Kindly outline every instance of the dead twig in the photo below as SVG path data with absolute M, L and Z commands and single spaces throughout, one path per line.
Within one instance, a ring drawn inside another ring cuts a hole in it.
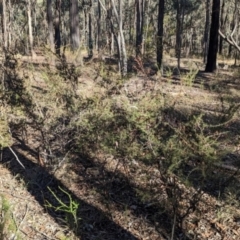
M 25 167 L 19 159 L 17 155 L 14 151 L 9 145 L 8 147 L 9 149 L 15 157 L 18 162 L 23 168 L 24 170 L 25 168 Z M 4 138 L 0 135 L 0 136 L 3 140 Z

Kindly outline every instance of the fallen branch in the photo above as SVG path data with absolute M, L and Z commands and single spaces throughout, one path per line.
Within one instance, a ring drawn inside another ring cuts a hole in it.
M 17 155 L 9 145 L 8 148 L 13 154 L 20 165 L 25 169 L 25 167 L 19 159 Z M 0 134 L 0 136 L 4 141 L 4 139 Z

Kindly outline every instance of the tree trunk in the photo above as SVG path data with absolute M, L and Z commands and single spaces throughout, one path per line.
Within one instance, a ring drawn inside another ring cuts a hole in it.
M 54 31 L 53 22 L 52 5 L 52 0 L 47 0 L 47 16 L 48 28 L 49 40 L 48 38 L 50 48 L 53 53 L 54 51 Z
M 218 43 L 218 37 L 219 25 L 220 7 L 220 0 L 213 0 L 212 11 L 212 16 L 210 34 L 209 49 L 208 54 L 206 67 L 205 71 L 208 72 L 214 72 L 217 68 L 217 61 Z
M 101 22 L 102 15 L 101 12 L 101 5 L 99 1 L 98 2 L 98 14 L 97 29 L 97 50 L 99 54 L 100 52 L 100 50 L 102 46 L 102 38 L 101 33 L 102 35 Z
M 208 51 L 209 42 L 209 38 L 210 24 L 210 0 L 206 0 L 205 5 L 206 3 L 206 18 L 205 22 L 204 39 L 204 63 L 206 63 Z
M 2 12 L 1 11 L 2 17 L 2 31 L 3 49 L 4 53 L 7 49 L 8 47 L 7 34 L 8 36 L 7 31 L 7 24 L 6 9 L 6 1 L 4 0 L 0 1 L 2 2 L 1 6 Z
M 33 48 L 33 37 L 32 22 L 32 16 L 31 11 L 32 9 L 31 4 L 31 0 L 28 0 L 27 8 L 28 20 L 29 36 L 29 46 L 31 55 L 33 58 L 35 54 Z
M 54 37 L 55 45 L 55 49 L 56 53 L 60 58 L 61 53 L 60 49 L 61 45 L 61 34 L 60 30 L 61 16 L 61 0 L 55 0 L 55 18 L 54 23 L 55 33 Z
M 79 17 L 78 12 L 79 14 L 78 7 L 78 0 L 71 0 L 70 3 L 70 13 L 69 11 L 70 17 L 70 42 L 72 51 L 76 51 L 79 48 L 80 44 L 79 27 Z
M 142 55 L 144 53 L 142 52 L 143 46 L 143 33 L 144 15 L 144 0 L 135 0 L 136 14 L 136 55 L 137 57 Z
M 175 51 L 178 63 L 178 68 L 180 69 L 181 50 L 182 46 L 182 35 L 184 19 L 185 11 L 185 1 L 187 0 L 177 0 L 177 11 L 176 18 L 177 22 L 176 31 L 176 44 Z
M 118 55 L 119 65 L 119 70 L 121 74 L 123 77 L 126 76 L 127 72 L 127 55 L 126 51 L 125 40 L 123 32 L 123 22 L 122 24 L 123 18 L 122 14 L 123 10 L 123 5 L 122 0 L 120 0 L 118 1 L 119 5 L 119 13 L 117 10 L 114 0 L 111 0 L 111 9 L 109 9 L 108 14 L 110 21 L 111 26 L 111 30 L 114 36 L 114 38 L 117 44 Z M 112 10 L 114 14 L 117 21 L 118 28 L 117 29 L 117 33 L 115 32 L 114 27 L 112 16 Z
M 91 10 L 92 11 L 91 7 L 90 7 L 88 15 L 89 15 L 88 20 L 89 20 L 88 22 L 89 34 L 88 38 L 89 54 L 89 58 L 92 58 L 93 54 L 93 37 L 92 22 L 92 14 Z
M 0 5 L 2 12 L 1 10 L 2 19 L 1 17 L 2 33 L 2 39 L 3 43 L 2 46 L 3 54 L 3 58 L 2 60 L 5 65 L 6 57 L 6 52 L 8 47 L 7 42 L 7 31 L 6 14 L 6 4 L 5 0 L 1 0 L 3 1 L 0 1 Z M 2 85 L 1 87 L 4 91 L 5 89 L 5 71 L 1 71 L 1 79 Z
M 221 11 L 220 22 L 220 27 L 222 31 L 223 29 L 226 21 L 225 10 L 225 1 L 222 1 Z M 223 55 L 222 54 L 223 44 L 223 39 L 220 35 L 219 44 L 219 54 Z M 225 16 L 225 21 L 224 19 Z
M 8 3 L 9 16 L 8 21 L 9 22 L 8 25 L 8 47 L 11 48 L 12 44 L 12 31 L 13 15 L 12 13 L 13 9 L 11 4 L 11 0 L 9 0 Z
M 162 65 L 163 51 L 163 37 L 164 15 L 164 10 L 165 0 L 159 0 L 158 13 L 158 24 L 157 41 L 157 61 L 158 69 L 161 69 Z
M 122 15 L 123 11 L 123 5 L 122 0 L 119 0 L 119 31 L 121 43 L 121 50 L 120 50 L 122 54 L 121 61 L 122 68 L 121 69 L 121 74 L 122 76 L 126 76 L 127 72 L 127 56 L 125 43 L 125 39 L 123 33 L 123 29 L 122 25 L 123 17 Z

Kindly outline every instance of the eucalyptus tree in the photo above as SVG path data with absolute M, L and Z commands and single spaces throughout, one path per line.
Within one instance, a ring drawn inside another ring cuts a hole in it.
M 210 34 L 209 47 L 207 59 L 207 62 L 205 70 L 207 72 L 214 72 L 217 68 L 217 56 L 219 40 L 218 39 L 219 26 L 220 10 L 220 0 L 213 0 L 212 7 L 212 14 L 211 23 Z
M 227 20 L 228 14 L 226 12 L 226 5 L 225 1 L 222 1 L 221 9 L 220 18 L 220 29 L 224 29 L 225 27 L 226 22 Z M 223 39 L 224 41 L 223 37 L 220 36 L 219 41 L 219 54 L 222 54 L 223 46 Z
M 163 51 L 163 42 L 164 24 L 164 16 L 165 0 L 159 0 L 158 11 L 158 24 L 157 41 L 157 64 L 159 69 L 160 69 L 162 65 Z
M 208 51 L 209 38 L 210 26 L 210 0 L 205 0 L 205 25 L 203 41 L 203 59 L 204 63 L 206 63 Z
M 176 16 L 176 38 L 175 53 L 178 60 L 178 68 L 180 68 L 181 51 L 182 45 L 182 39 L 183 25 L 184 21 L 185 11 L 186 0 L 175 0 Z
M 54 25 L 55 35 L 54 33 L 55 50 L 57 55 L 60 56 L 61 52 L 60 53 L 61 43 L 61 32 L 60 28 L 61 24 L 61 0 L 55 0 L 55 12 Z
M 196 0 L 174 0 L 173 3 L 173 8 L 175 9 L 176 13 L 176 39 L 175 50 L 175 54 L 178 60 L 178 68 L 180 68 L 180 64 L 182 45 L 182 39 L 184 27 L 184 24 L 185 16 L 198 9 L 201 3 L 202 2 L 200 2 Z
M 78 0 L 70 0 L 69 19 L 70 17 L 70 43 L 72 51 L 77 51 L 80 46 L 80 42 L 79 25 L 79 11 Z
M 123 19 L 124 21 L 123 11 L 124 7 L 123 6 L 124 4 L 122 0 L 106 0 L 104 5 L 103 1 L 99 0 L 99 2 L 103 10 L 106 12 L 107 16 L 107 21 L 111 35 L 112 35 L 117 46 L 118 60 L 119 71 L 123 77 L 127 74 L 127 55 L 125 41 L 125 37 L 123 31 Z
M 234 10 L 232 15 L 232 19 L 228 28 L 225 25 L 225 29 L 219 29 L 219 33 L 223 40 L 225 40 L 229 45 L 229 54 L 231 54 L 231 52 L 230 52 L 233 46 L 237 51 L 238 53 L 240 52 L 239 39 L 239 30 L 238 32 L 239 24 L 239 14 L 240 14 L 239 10 L 239 6 L 240 0 L 235 0 L 233 4 L 234 5 L 233 8 Z M 236 61 L 236 58 L 235 59 Z
M 48 39 L 50 48 L 53 53 L 54 50 L 54 32 L 53 19 L 52 4 L 52 0 L 47 0 L 47 15 L 48 31 Z
M 97 6 L 97 35 L 96 48 L 99 53 L 100 51 L 100 50 L 102 46 L 102 28 L 101 24 L 102 18 L 102 10 L 100 1 L 98 1 Z
M 143 36 L 144 18 L 145 4 L 145 0 L 135 0 L 136 14 L 136 55 L 137 57 L 142 55 L 143 53 Z
M 6 50 L 8 46 L 7 35 L 8 35 L 7 32 L 7 21 L 6 6 L 6 2 L 7 1 L 4 0 L 0 1 L 1 12 L 2 18 L 1 17 L 2 23 L 1 21 L 2 27 L 2 34 L 3 48 L 4 52 Z
M 123 32 L 123 2 L 122 0 L 118 0 L 118 10 L 117 12 L 116 2 L 113 0 L 111 0 L 111 5 L 113 9 L 114 14 L 117 21 L 118 29 L 118 42 L 119 68 L 122 76 L 125 76 L 127 73 L 127 55 L 125 43 L 125 38 Z

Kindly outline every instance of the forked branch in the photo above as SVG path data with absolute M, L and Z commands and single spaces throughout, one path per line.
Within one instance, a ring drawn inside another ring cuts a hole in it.
M 240 53 L 240 47 L 235 40 L 233 36 L 237 28 L 237 24 L 235 24 L 235 26 L 231 34 L 229 35 L 231 36 L 224 35 L 220 29 L 219 28 L 219 33 L 221 37 L 231 45 L 234 46 Z

